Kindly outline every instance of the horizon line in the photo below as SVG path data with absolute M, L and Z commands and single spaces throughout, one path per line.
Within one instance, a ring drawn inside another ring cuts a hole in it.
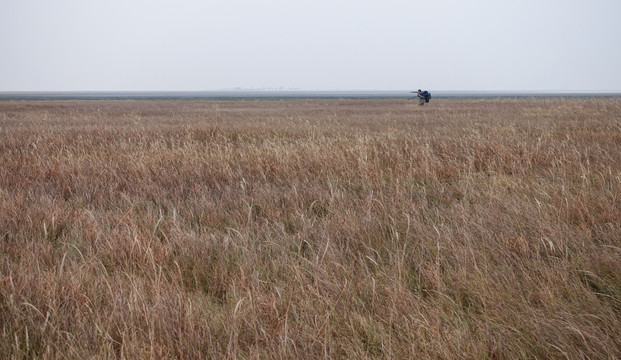
M 164 90 L 160 89 L 152 90 L 0 90 L 0 93 L 104 93 L 198 93 L 221 92 L 402 92 L 417 91 L 413 88 L 407 89 L 315 89 L 289 88 L 274 88 L 270 87 L 260 88 L 240 88 L 203 89 L 201 90 Z M 558 89 L 484 89 L 439 89 L 425 88 L 431 91 L 453 93 L 553 93 L 621 93 L 621 89 L 613 90 L 589 89 L 576 90 Z
M 185 100 L 210 99 L 214 100 L 223 99 L 357 99 L 383 99 L 410 98 L 415 91 L 409 90 L 255 90 L 238 90 L 216 90 L 164 91 L 160 90 L 138 91 L 133 90 L 119 91 L 0 91 L 0 100 L 139 100 L 155 100 L 162 99 Z M 435 99 L 442 98 L 500 98 L 549 97 L 621 97 L 621 91 L 561 91 L 541 90 L 537 91 L 517 90 L 430 90 Z

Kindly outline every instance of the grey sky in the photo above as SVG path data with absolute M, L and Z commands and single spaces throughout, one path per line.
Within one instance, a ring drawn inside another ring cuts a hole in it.
M 0 0 L 0 91 L 69 91 L 214 90 L 235 88 L 285 87 L 306 90 L 364 89 L 393 90 L 424 88 L 439 90 L 526 90 L 621 91 L 621 0 L 521 0 L 434 0 L 430 1 L 376 0 L 263 0 L 259 1 L 243 0 Z

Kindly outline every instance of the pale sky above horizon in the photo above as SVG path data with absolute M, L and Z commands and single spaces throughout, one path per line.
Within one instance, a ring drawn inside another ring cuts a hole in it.
M 432 90 L 487 91 L 621 91 L 621 0 L 519 0 L 436 0 L 430 1 L 378 0 L 260 0 L 104 0 L 0 0 L 0 91 L 192 91 L 243 88 L 293 88 L 303 90 L 395 90 L 425 88 Z

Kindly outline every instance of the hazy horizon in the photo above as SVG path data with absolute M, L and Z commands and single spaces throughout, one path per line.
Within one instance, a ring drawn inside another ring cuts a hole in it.
M 201 2 L 197 0 L 147 0 L 97 2 L 26 0 L 4 0 L 0 6 L 0 92 L 30 91 L 219 91 L 241 89 L 280 88 L 301 91 L 390 91 L 423 88 L 447 91 L 521 92 L 525 91 L 600 93 L 621 92 L 621 48 L 617 45 L 621 27 L 617 18 L 621 10 L 621 1 L 597 0 L 588 3 L 556 0 L 505 3 L 489 0 L 460 1 L 450 0 L 422 3 L 400 0 L 388 0 L 383 2 L 331 0 L 300 1 L 266 0 L 259 3 L 239 0 Z
M 406 90 L 326 90 L 246 90 L 238 89 L 236 90 L 187 91 L 72 91 L 6 92 L 0 91 L 0 101 L 7 100 L 200 100 L 273 99 L 285 100 L 292 99 L 410 99 L 414 96 L 413 92 Z M 459 91 L 431 90 L 433 99 L 488 98 L 561 98 L 621 97 L 621 92 L 615 92 L 529 91 Z

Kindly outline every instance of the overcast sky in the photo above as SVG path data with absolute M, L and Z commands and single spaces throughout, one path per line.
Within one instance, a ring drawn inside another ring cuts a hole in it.
M 432 90 L 514 90 L 621 91 L 621 0 L 427 0 L 255 0 L 0 0 L 0 91 L 183 91 L 273 87 L 295 88 L 303 90 L 395 90 L 425 88 Z

